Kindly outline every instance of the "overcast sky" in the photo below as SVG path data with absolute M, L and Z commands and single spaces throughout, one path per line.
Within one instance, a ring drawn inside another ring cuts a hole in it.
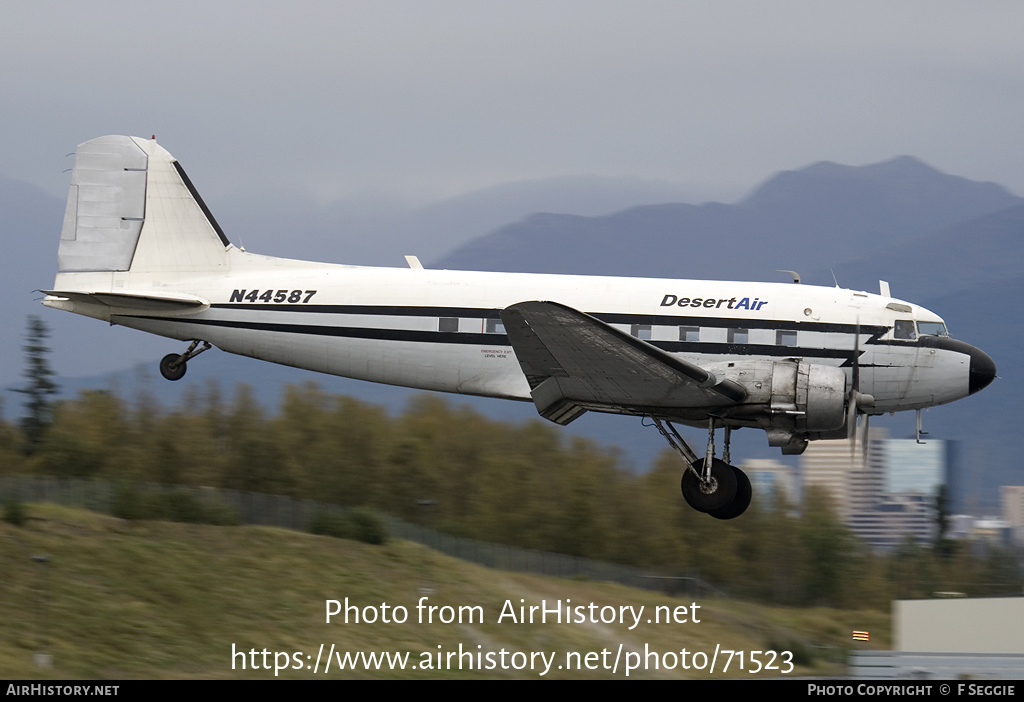
M 64 198 L 72 159 L 64 157 L 82 141 L 105 134 L 155 135 L 188 169 L 209 202 L 250 196 L 263 203 L 270 192 L 327 203 L 389 196 L 423 201 L 513 180 L 582 174 L 663 179 L 691 187 L 699 193 L 748 189 L 775 172 L 826 159 L 856 166 L 910 153 L 946 172 L 1000 183 L 1024 195 L 1024 2 L 624 2 L 577 1 L 254 2 L 51 2 L 7 1 L 0 26 L 3 175 L 37 184 Z

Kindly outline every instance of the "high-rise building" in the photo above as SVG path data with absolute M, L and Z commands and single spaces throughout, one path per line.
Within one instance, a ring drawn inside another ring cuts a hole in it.
M 826 489 L 834 499 L 841 519 L 851 530 L 877 548 L 893 548 L 908 537 L 920 541 L 932 541 L 936 537 L 935 500 L 939 488 L 945 481 L 947 459 L 945 442 L 938 439 L 918 444 L 915 440 L 890 439 L 884 429 L 872 429 L 866 445 L 860 429 L 855 444 L 848 440 L 812 442 L 801 458 L 801 469 L 804 487 L 816 485 Z
M 833 440 L 812 442 L 802 455 L 800 460 L 801 474 L 804 489 L 814 486 L 824 489 L 832 496 L 841 519 L 847 523 L 852 513 L 870 510 L 879 500 L 882 492 L 883 476 L 879 457 L 879 443 L 889 435 L 885 429 L 871 430 L 867 446 L 864 440 L 864 431 L 862 427 L 856 431 L 856 440 Z
M 785 503 L 794 505 L 799 503 L 799 493 L 794 468 L 775 459 L 746 459 L 740 467 L 747 475 L 751 483 L 753 492 L 757 500 L 776 506 Z
M 914 440 L 888 439 L 883 442 L 883 460 L 886 468 L 885 477 L 885 492 L 893 493 L 916 492 L 929 495 L 936 495 L 940 486 L 946 483 L 946 442 L 941 440 L 929 440 L 919 444 Z

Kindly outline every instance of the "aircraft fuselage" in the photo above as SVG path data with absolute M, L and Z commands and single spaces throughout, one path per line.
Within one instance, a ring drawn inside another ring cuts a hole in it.
M 182 273 L 167 281 L 132 272 L 76 273 L 76 288 L 89 287 L 88 277 L 99 276 L 109 288 L 188 294 L 209 302 L 202 312 L 172 317 L 73 301 L 53 301 L 46 304 L 180 340 L 201 338 L 226 351 L 278 363 L 357 379 L 425 389 L 530 401 L 530 390 L 501 324 L 500 310 L 523 300 L 554 300 L 582 311 L 670 353 L 729 378 L 730 364 L 793 359 L 851 369 L 853 357 L 859 354 L 861 392 L 874 396 L 874 413 L 910 410 L 951 402 L 971 393 L 971 347 L 944 336 L 919 333 L 945 329 L 942 319 L 925 308 L 878 295 L 836 288 L 789 284 L 358 267 L 275 259 L 230 249 L 230 268 L 213 276 Z

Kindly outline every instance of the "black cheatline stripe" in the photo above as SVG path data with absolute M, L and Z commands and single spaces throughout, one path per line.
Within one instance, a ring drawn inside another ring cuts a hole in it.
M 210 305 L 214 309 L 296 312 L 328 314 L 372 315 L 422 317 L 452 317 L 494 319 L 500 319 L 500 309 L 439 307 L 343 305 L 291 304 L 262 303 L 221 303 Z
M 336 337 L 414 342 L 459 344 L 489 346 L 509 346 L 507 335 L 466 332 L 442 332 L 436 331 L 323 326 L 227 320 L 169 318 L 152 316 L 133 316 L 134 319 L 147 319 L 164 322 L 245 329 L 249 330 Z
M 769 356 L 802 358 L 806 357 L 821 358 L 843 358 L 847 363 L 854 355 L 854 350 L 806 348 L 791 346 L 784 346 L 753 344 L 738 344 L 707 342 L 646 341 L 665 351 L 673 353 L 683 352 L 697 354 L 731 356 Z
M 409 342 L 512 347 L 506 334 L 468 332 L 447 332 L 419 330 L 386 329 L 289 324 L 228 320 L 169 318 L 150 316 L 133 316 L 134 319 L 148 319 L 156 321 L 296 334 Z M 644 341 L 666 352 L 675 353 L 685 352 L 697 355 L 803 357 L 826 358 L 845 358 L 844 364 L 849 363 L 854 354 L 853 350 L 822 349 L 785 346 L 698 342 Z
M 691 326 L 719 328 L 737 328 L 844 333 L 856 333 L 859 326 L 855 324 L 777 320 L 767 320 L 672 316 L 668 315 L 635 315 L 616 313 L 586 313 L 605 323 L 614 324 L 648 324 L 654 326 Z M 390 306 L 347 305 L 218 303 L 211 305 L 212 309 L 245 310 L 339 314 L 425 317 L 450 317 L 492 319 L 500 319 L 500 309 L 449 307 Z M 859 324 L 860 334 L 872 334 L 872 338 L 864 343 L 874 343 L 889 327 Z
M 688 326 L 722 328 L 737 328 L 819 332 L 830 333 L 856 333 L 859 325 L 855 324 L 819 322 L 803 322 L 792 320 L 765 320 L 744 318 L 700 317 L 685 317 L 662 315 L 594 314 L 593 316 L 607 323 L 634 324 L 648 324 L 652 326 Z M 873 334 L 878 338 L 887 331 L 889 327 L 860 325 L 860 334 Z

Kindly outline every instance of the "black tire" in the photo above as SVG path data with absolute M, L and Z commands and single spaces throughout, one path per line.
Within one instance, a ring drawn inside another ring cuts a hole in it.
M 732 502 L 720 509 L 707 511 L 714 518 L 725 520 L 736 518 L 745 512 L 751 501 L 752 495 L 752 487 L 749 479 L 744 472 L 737 468 L 732 467 L 735 473 L 737 486 L 735 496 Z
M 182 378 L 186 374 L 187 367 L 185 362 L 178 362 L 181 354 L 168 354 L 160 361 L 159 368 L 162 376 L 166 379 L 172 381 L 176 381 Z
M 701 481 L 691 469 L 684 472 L 681 482 L 681 490 L 685 500 L 694 509 L 701 512 L 709 512 L 722 509 L 730 504 L 736 495 L 737 487 L 735 470 L 729 465 L 716 458 L 712 460 L 711 475 L 716 484 L 713 492 L 707 492 L 702 489 Z M 693 466 L 699 473 L 703 472 L 704 460 Z

